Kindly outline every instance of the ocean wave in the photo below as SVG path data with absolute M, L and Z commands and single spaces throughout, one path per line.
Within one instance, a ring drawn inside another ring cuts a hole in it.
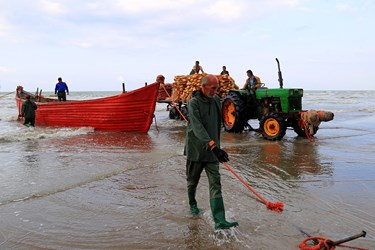
M 63 138 L 70 137 L 87 134 L 94 132 L 94 128 L 87 127 L 77 128 L 50 128 L 30 127 L 26 127 L 21 124 L 17 124 L 16 126 L 11 129 L 3 131 L 0 131 L 0 143 L 7 142 L 20 142 L 30 140 L 35 140 L 51 138 Z

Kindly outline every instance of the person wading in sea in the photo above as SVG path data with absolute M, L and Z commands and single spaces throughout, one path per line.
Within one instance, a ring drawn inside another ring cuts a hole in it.
M 27 94 L 26 96 L 26 100 L 22 105 L 22 109 L 21 107 L 22 112 L 21 114 L 24 119 L 24 125 L 27 126 L 35 126 L 35 115 L 36 117 L 35 110 L 37 109 L 37 105 L 32 101 L 30 99 L 30 95 Z
M 186 168 L 188 197 L 191 212 L 196 215 L 200 214 L 195 197 L 197 187 L 202 172 L 204 169 L 208 177 L 209 187 L 210 205 L 215 225 L 215 229 L 226 229 L 231 227 L 238 226 L 238 222 L 228 222 L 225 218 L 225 212 L 221 189 L 221 185 L 219 169 L 219 162 L 223 163 L 229 161 L 227 153 L 220 148 L 221 114 L 221 106 L 219 97 L 216 94 L 219 84 L 218 79 L 213 75 L 207 75 L 201 79 L 201 91 L 193 91 L 193 97 L 188 103 L 189 116 L 184 153 L 187 157 Z

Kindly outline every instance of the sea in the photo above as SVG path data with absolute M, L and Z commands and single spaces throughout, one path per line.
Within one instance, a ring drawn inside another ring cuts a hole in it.
M 169 120 L 167 104 L 157 103 L 154 120 L 148 133 L 120 133 L 98 132 L 90 128 L 76 128 L 26 127 L 19 122 L 14 93 L 0 92 L 0 249 L 29 250 L 62 249 L 296 249 L 303 240 L 310 236 L 320 236 L 335 241 L 366 232 L 366 236 L 344 244 L 362 248 L 375 249 L 375 91 L 304 91 L 303 108 L 330 111 L 335 114 L 333 121 L 322 122 L 313 142 L 297 136 L 293 130 L 289 130 L 281 141 L 267 141 L 255 132 L 231 133 L 222 131 L 221 146 L 229 155 L 228 166 L 248 185 L 267 202 L 284 204 L 284 210 L 279 213 L 269 209 L 255 194 L 221 164 L 220 171 L 227 221 L 238 221 L 239 227 L 225 230 L 215 230 L 210 210 L 207 175 L 203 172 L 198 188 L 197 198 L 198 206 L 203 212 L 201 216 L 190 215 L 187 197 L 185 169 L 186 158 L 183 153 L 186 124 L 184 120 Z M 72 92 L 67 99 L 88 99 L 114 95 L 118 92 Z M 259 121 L 251 121 L 252 127 L 257 128 Z

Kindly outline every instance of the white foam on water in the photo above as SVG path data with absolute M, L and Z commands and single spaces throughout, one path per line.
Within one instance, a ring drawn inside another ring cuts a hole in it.
M 223 229 L 215 230 L 213 234 L 210 235 L 210 236 L 214 241 L 216 246 L 221 246 L 225 244 L 236 242 L 240 242 L 236 234 L 236 230 L 235 228 L 231 228 L 229 229 Z
M 222 229 L 216 230 L 211 234 L 208 236 L 213 239 L 213 240 L 217 246 L 221 246 L 225 244 L 236 242 L 240 242 L 239 238 L 237 237 L 236 232 L 237 228 L 233 227 L 229 229 Z M 211 211 L 209 210 L 208 210 L 204 212 L 202 216 L 204 220 L 214 228 L 214 224 L 215 224 L 213 220 Z M 226 217 L 227 221 L 234 221 L 233 216 L 234 218 L 234 214 L 232 210 L 231 209 L 226 211 Z
M 82 135 L 94 132 L 94 128 L 89 127 L 73 128 L 53 128 L 27 127 L 21 124 L 16 124 L 12 130 L 0 131 L 0 141 L 13 142 L 19 142 L 23 141 L 40 139 L 51 138 L 63 138 L 75 136 Z

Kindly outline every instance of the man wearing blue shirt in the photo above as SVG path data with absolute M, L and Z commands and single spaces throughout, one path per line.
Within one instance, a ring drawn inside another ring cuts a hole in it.
M 58 83 L 56 84 L 55 91 L 55 95 L 57 94 L 59 102 L 60 101 L 66 101 L 66 92 L 69 96 L 69 92 L 67 84 L 64 82 L 62 82 L 62 78 L 60 76 L 58 79 Z

